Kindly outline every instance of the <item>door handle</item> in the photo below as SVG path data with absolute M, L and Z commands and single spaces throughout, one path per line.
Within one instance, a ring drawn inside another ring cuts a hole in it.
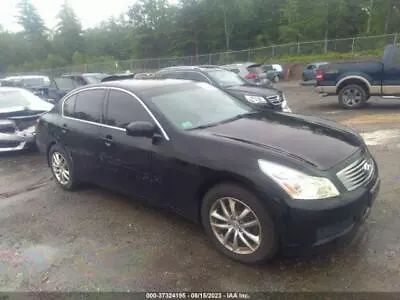
M 66 133 L 68 128 L 66 124 L 63 124 L 62 127 L 61 131 L 63 132 L 61 133 Z
M 104 139 L 103 137 L 103 140 L 106 146 L 108 147 L 112 146 L 113 143 L 114 145 L 113 139 L 111 135 L 107 135 Z

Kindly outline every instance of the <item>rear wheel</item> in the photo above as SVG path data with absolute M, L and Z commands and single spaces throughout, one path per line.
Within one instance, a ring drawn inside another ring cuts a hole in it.
M 303 74 L 302 76 L 303 82 L 307 82 L 308 81 L 308 77 L 307 76 Z
M 71 190 L 75 189 L 78 184 L 74 171 L 73 163 L 68 154 L 66 150 L 62 147 L 58 145 L 53 145 L 50 150 L 48 157 L 52 172 L 54 177 L 56 181 L 62 188 L 67 190 Z
M 208 236 L 220 252 L 233 259 L 248 264 L 261 264 L 273 258 L 277 252 L 278 248 L 278 239 L 273 221 L 265 207 L 261 204 L 259 200 L 252 192 L 237 185 L 228 183 L 218 185 L 213 188 L 205 195 L 202 205 L 202 222 Z
M 355 84 L 351 84 L 345 86 L 340 89 L 338 99 L 339 97 L 339 103 L 340 103 L 342 107 L 349 109 L 358 108 L 362 107 L 365 104 L 369 97 L 367 92 L 363 86 Z
M 273 82 L 278 83 L 279 81 L 280 80 L 278 75 L 276 75 L 275 77 L 274 75 Z

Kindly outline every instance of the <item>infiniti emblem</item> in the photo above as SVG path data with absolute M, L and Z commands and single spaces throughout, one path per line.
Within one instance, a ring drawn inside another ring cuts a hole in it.
M 373 166 L 371 161 L 369 161 L 365 163 L 363 167 L 363 169 L 365 172 L 366 173 L 370 173 L 370 171 L 372 171 Z

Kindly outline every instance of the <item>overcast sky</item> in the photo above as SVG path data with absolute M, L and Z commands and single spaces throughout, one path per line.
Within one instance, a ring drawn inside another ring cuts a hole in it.
M 119 16 L 119 14 L 126 11 L 126 9 L 136 0 L 68 0 L 68 2 L 74 10 L 82 23 L 84 29 L 95 26 L 96 25 L 112 16 Z M 57 21 L 55 17 L 57 14 L 64 0 L 31 0 L 44 20 L 47 26 L 51 29 L 56 25 Z M 8 30 L 15 31 L 19 31 L 21 28 L 16 22 L 17 11 L 15 7 L 18 0 L 0 0 L 1 4 L 0 11 L 0 23 Z

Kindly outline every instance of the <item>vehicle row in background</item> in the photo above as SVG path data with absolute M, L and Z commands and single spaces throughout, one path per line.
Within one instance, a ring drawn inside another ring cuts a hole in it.
M 316 79 L 317 70 L 321 67 L 329 63 L 327 62 L 314 62 L 305 66 L 302 73 L 302 79 L 304 82 L 317 80 Z
M 56 102 L 62 98 L 66 93 L 80 86 L 90 84 L 99 83 L 104 78 L 108 76 L 108 74 L 100 73 L 73 73 L 69 74 L 64 74 L 59 77 L 51 78 L 47 76 L 37 75 L 11 76 L 1 79 L 0 86 L 17 87 L 26 89 L 43 99 L 49 102 Z
M 267 76 L 267 73 L 261 68 L 261 64 L 256 64 L 251 62 L 248 62 L 244 63 L 240 63 L 225 65 L 224 65 L 220 67 L 238 74 L 241 77 L 255 84 L 258 84 L 266 86 L 272 86 L 271 81 Z
M 280 91 L 270 86 L 271 85 L 264 86 L 245 80 L 234 72 L 215 66 L 189 66 L 171 67 L 163 69 L 155 73 L 154 78 L 163 79 L 181 79 L 207 83 L 217 87 L 229 94 L 255 108 L 281 111 L 286 112 L 290 112 L 291 111 L 288 105 L 284 94 Z
M 359 62 L 348 62 L 327 64 L 319 68 L 316 73 L 316 91 L 325 95 L 338 95 L 338 100 L 342 107 L 347 108 L 359 108 L 365 105 L 371 96 L 380 96 L 391 99 L 400 99 L 400 53 L 399 48 L 395 45 L 390 45 L 385 48 L 383 57 L 379 60 Z

